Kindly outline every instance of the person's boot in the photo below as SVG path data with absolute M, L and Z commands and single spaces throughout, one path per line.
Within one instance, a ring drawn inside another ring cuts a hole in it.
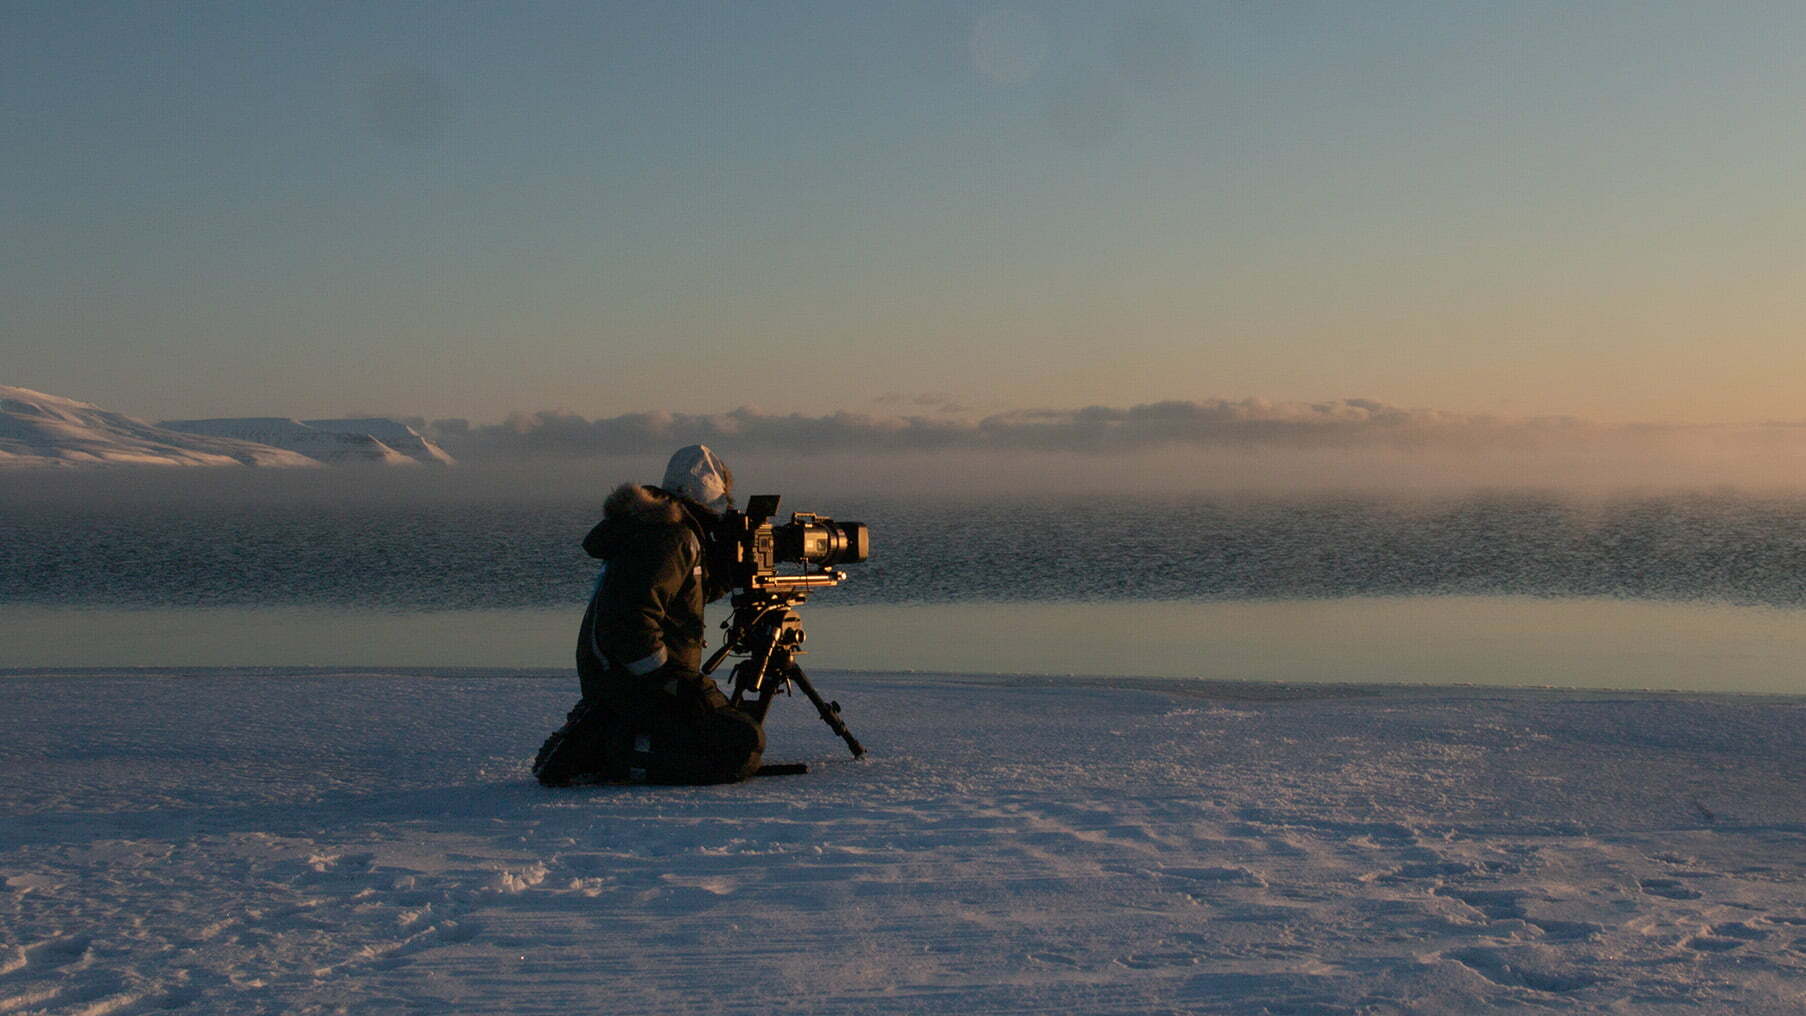
M 550 787 L 606 782 L 615 778 L 609 771 L 607 741 L 615 719 L 611 711 L 598 703 L 583 699 L 567 715 L 566 723 L 548 737 L 537 753 L 531 767 L 532 773 L 541 784 Z

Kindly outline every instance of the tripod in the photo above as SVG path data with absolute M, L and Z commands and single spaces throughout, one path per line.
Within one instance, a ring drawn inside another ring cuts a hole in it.
M 761 576 L 758 584 L 733 594 L 733 613 L 723 626 L 728 632 L 724 643 L 702 667 L 703 674 L 711 674 L 729 654 L 747 657 L 732 667 L 730 703 L 762 724 L 774 695 L 794 685 L 809 699 L 826 725 L 845 741 L 855 759 L 866 751 L 842 721 L 838 702 L 825 700 L 795 661 L 806 638 L 797 608 L 805 602 L 811 587 L 830 586 L 840 581 L 841 573 L 831 570 L 824 574 Z M 772 772 L 804 772 L 806 767 L 770 766 Z

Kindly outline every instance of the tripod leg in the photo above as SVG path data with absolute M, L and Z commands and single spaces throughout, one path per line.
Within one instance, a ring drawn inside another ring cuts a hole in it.
M 773 685 L 767 673 L 769 669 L 765 660 L 754 658 L 741 661 L 733 670 L 730 703 L 762 723 L 769 706 Z M 756 696 L 747 694 L 754 688 L 760 689 Z
M 769 676 L 777 649 L 775 642 L 775 632 L 769 629 L 762 629 L 754 635 L 755 644 L 751 646 L 751 654 L 732 668 L 731 677 L 730 701 L 733 706 L 746 712 L 762 724 L 771 697 L 772 683 Z M 718 663 L 730 648 L 725 646 L 710 661 L 711 665 Z M 748 696 L 756 691 L 756 697 Z
M 829 726 L 832 731 L 844 740 L 855 758 L 862 757 L 866 751 L 850 731 L 840 717 L 837 703 L 831 703 L 823 699 L 803 672 L 801 668 L 792 663 L 789 669 L 789 679 L 797 685 L 816 708 L 822 720 Z

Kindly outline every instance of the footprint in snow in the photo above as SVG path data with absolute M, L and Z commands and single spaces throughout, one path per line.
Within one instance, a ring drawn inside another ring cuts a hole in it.
M 1158 876 L 1192 883 L 1209 884 L 1231 884 L 1264 887 L 1268 884 L 1265 879 L 1247 868 L 1214 866 L 1186 867 L 1169 866 L 1159 869 L 1154 873 Z
M 1525 918 L 1525 910 L 1522 902 L 1529 894 L 1512 890 L 1470 890 L 1439 886 L 1432 891 L 1434 895 L 1455 899 L 1478 911 L 1491 920 L 1499 921 Z
M 1604 926 L 1591 922 L 1577 922 L 1543 919 L 1529 919 L 1526 923 L 1540 929 L 1545 937 L 1552 941 L 1562 942 L 1581 941 L 1602 934 L 1605 930 Z
M 1702 898 L 1703 893 L 1688 887 L 1677 879 L 1654 878 L 1641 880 L 1639 886 L 1647 894 L 1674 900 L 1690 900 Z
M 1705 935 L 1696 937 L 1696 941 L 1712 940 L 1732 943 L 1727 945 L 1708 947 L 1720 951 L 1727 950 L 1746 943 L 1763 941 L 1770 937 L 1770 932 L 1743 922 L 1728 922 L 1712 926 Z
M 26 966 L 56 968 L 77 964 L 85 966 L 92 957 L 90 952 L 92 937 L 87 935 L 75 935 L 65 937 L 48 939 L 16 949 L 11 957 L 0 961 L 5 972 L 11 972 Z
M 1195 954 L 1181 952 L 1150 952 L 1133 954 L 1116 958 L 1114 962 L 1129 969 L 1142 970 L 1149 970 L 1196 965 L 1200 961 Z
M 1411 861 L 1387 872 L 1378 873 L 1377 878 L 1382 881 L 1393 882 L 1410 881 L 1467 875 L 1476 872 L 1476 866 L 1465 862 L 1437 860 L 1439 861 Z
M 1443 957 L 1467 968 L 1482 978 L 1502 987 L 1519 987 L 1541 992 L 1562 993 L 1577 991 L 1597 983 L 1597 979 L 1585 974 L 1548 969 L 1501 949 L 1478 947 L 1447 952 Z

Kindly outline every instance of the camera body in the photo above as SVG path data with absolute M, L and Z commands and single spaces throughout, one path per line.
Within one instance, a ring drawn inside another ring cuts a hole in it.
M 731 510 L 723 516 L 716 533 L 717 545 L 729 559 L 729 586 L 737 593 L 794 590 L 836 585 L 846 576 L 833 565 L 865 561 L 869 554 L 869 531 L 862 522 L 836 522 L 827 516 L 806 512 L 793 513 L 789 522 L 781 525 L 772 523 L 780 502 L 780 495 L 757 495 L 749 498 L 745 511 Z M 799 571 L 779 572 L 781 564 L 800 565 Z

